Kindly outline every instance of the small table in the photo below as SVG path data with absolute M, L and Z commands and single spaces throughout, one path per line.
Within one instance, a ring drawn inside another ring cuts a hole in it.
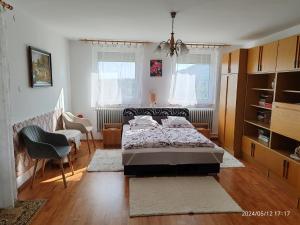
M 209 139 L 211 138 L 211 132 L 209 128 L 208 130 L 208 123 L 192 123 L 192 124 L 198 132 L 202 134 Z
M 104 124 L 104 128 L 102 132 L 103 136 L 103 142 L 104 148 L 111 147 L 120 147 L 121 145 L 121 140 L 122 124 L 120 123 L 106 123 L 108 124 Z

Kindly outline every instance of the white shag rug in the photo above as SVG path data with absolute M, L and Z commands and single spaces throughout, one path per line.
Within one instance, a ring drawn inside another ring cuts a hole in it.
M 130 178 L 129 183 L 129 213 L 131 217 L 140 216 L 166 215 L 175 214 L 210 213 L 231 213 L 235 212 L 239 213 L 243 211 L 241 208 L 222 187 L 214 178 L 209 176 L 201 177 L 191 177 L 187 176 L 185 177 L 161 177 L 139 178 Z
M 221 168 L 225 168 L 240 167 L 245 167 L 245 165 L 241 162 L 228 152 L 225 150 L 224 149 L 223 161 L 220 165 Z
M 103 150 L 99 150 L 98 148 L 94 154 L 94 155 L 87 169 L 88 172 L 114 172 L 123 171 L 122 158 L 122 151 L 119 149 Z M 245 167 L 244 164 L 237 159 L 225 150 L 223 158 L 223 163 L 221 163 L 220 167 L 222 168 L 241 167 Z
M 97 149 L 90 163 L 87 168 L 88 173 L 89 172 L 114 172 L 123 171 L 122 158 L 122 151 L 119 149 L 105 150 L 101 150 Z

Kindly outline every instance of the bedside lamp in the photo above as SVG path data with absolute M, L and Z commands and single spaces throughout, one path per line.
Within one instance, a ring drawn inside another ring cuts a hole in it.
M 150 90 L 149 95 L 150 106 L 153 107 L 156 105 L 157 98 L 155 93 L 152 91 L 151 92 Z

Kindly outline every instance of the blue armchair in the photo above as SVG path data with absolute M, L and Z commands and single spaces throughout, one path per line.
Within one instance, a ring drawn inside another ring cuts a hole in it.
M 23 128 L 20 132 L 22 136 L 29 155 L 33 159 L 35 159 L 34 171 L 31 183 L 32 188 L 36 174 L 37 166 L 39 161 L 42 160 L 43 162 L 42 170 L 44 171 L 45 163 L 45 159 L 55 159 L 60 160 L 60 167 L 65 188 L 67 187 L 66 179 L 65 177 L 63 165 L 63 160 L 66 156 L 68 159 L 69 165 L 72 171 L 72 174 L 74 174 L 73 166 L 71 161 L 70 156 L 71 147 L 70 147 L 66 137 L 64 135 L 47 132 L 37 126 L 31 125 L 33 126 L 28 126 Z

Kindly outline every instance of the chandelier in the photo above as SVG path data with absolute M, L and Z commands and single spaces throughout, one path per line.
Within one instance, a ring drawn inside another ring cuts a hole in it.
M 175 54 L 177 55 L 175 56 L 186 54 L 189 52 L 187 46 L 182 40 L 178 39 L 175 42 L 174 33 L 174 21 L 176 14 L 174 11 L 169 14 L 171 14 L 172 22 L 172 30 L 170 39 L 167 40 L 169 41 L 163 41 L 157 46 L 156 51 L 157 52 L 161 52 L 165 53 L 169 56 L 171 57 Z

